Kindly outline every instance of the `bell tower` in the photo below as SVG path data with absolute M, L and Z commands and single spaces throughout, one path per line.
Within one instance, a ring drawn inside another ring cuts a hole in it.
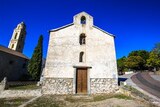
M 24 46 L 25 42 L 26 32 L 26 26 L 24 22 L 20 22 L 22 23 L 18 24 L 16 28 L 15 28 L 13 32 L 12 37 L 8 46 L 8 48 L 10 48 L 11 49 L 22 53 L 23 51 Z

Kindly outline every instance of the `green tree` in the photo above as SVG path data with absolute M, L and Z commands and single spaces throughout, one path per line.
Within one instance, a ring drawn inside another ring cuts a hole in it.
M 147 60 L 149 56 L 149 52 L 145 50 L 136 50 L 138 51 L 134 51 L 130 52 L 128 56 L 140 56 L 145 60 Z
M 125 56 L 117 60 L 117 63 L 118 71 L 123 72 L 124 72 L 126 67 L 125 66 L 126 57 Z
M 149 52 L 145 50 L 136 50 L 138 51 L 133 51 L 129 53 L 128 58 L 131 59 L 133 58 L 131 56 L 138 56 L 142 58 L 144 60 L 141 60 L 143 63 L 141 63 L 137 66 L 140 66 L 138 68 L 142 70 L 147 69 L 147 60 L 149 57 Z M 138 59 L 140 60 L 140 58 Z M 130 57 L 132 58 L 129 58 Z M 138 57 L 136 57 L 136 58 L 137 58 Z M 131 61 L 131 60 L 130 59 L 130 61 Z
M 147 61 L 147 66 L 152 69 L 155 68 L 157 70 L 159 70 L 160 66 L 160 43 L 159 43 L 155 44 L 155 45 L 152 51 L 150 52 L 149 57 Z
M 29 62 L 28 67 L 28 72 L 32 78 L 32 79 L 37 80 L 39 80 L 41 72 L 42 61 L 43 51 L 43 37 L 44 36 L 40 35 L 37 46 L 35 48 L 32 56 Z
M 143 66 L 145 62 L 145 60 L 140 56 L 129 56 L 126 60 L 125 65 L 128 69 L 137 70 L 141 70 L 141 66 Z
M 156 52 L 159 56 L 160 54 L 160 43 L 159 43 L 155 44 L 155 45 L 152 51 Z
M 160 66 L 160 58 L 156 52 L 152 51 L 151 53 L 150 51 L 149 60 L 148 58 L 147 63 L 148 67 L 153 68 L 151 69 L 156 68 L 157 71 Z

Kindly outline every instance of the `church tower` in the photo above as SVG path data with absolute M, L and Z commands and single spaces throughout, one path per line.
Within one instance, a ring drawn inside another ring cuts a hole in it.
M 11 49 L 22 53 L 23 51 L 25 41 L 26 33 L 26 26 L 24 22 L 20 22 L 22 23 L 18 24 L 16 28 L 14 29 L 11 40 L 10 41 L 8 48 L 10 48 Z

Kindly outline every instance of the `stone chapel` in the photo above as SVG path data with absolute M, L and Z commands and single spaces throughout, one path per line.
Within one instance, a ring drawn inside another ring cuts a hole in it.
M 13 33 L 9 43 L 8 48 L 4 46 L 0 45 L 0 80 L 1 82 L 4 78 L 5 76 L 7 79 L 7 81 L 18 81 L 22 79 L 23 79 L 23 75 L 27 74 L 27 66 L 29 59 L 27 56 L 22 53 L 25 44 L 26 32 L 26 26 L 24 22 L 20 22 L 13 31 Z
M 117 89 L 118 85 L 118 81 L 117 68 L 115 50 L 114 40 L 115 36 L 101 29 L 93 24 L 93 17 L 85 12 L 81 12 L 73 17 L 73 23 L 63 26 L 59 28 L 50 30 L 48 50 L 45 69 L 44 72 L 44 79 L 42 89 L 42 94 L 87 94 L 108 93 L 113 92 Z

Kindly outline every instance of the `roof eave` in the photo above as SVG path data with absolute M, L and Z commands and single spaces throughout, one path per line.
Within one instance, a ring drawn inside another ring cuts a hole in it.
M 103 30 L 100 28 L 94 25 L 93 26 L 93 27 L 109 35 L 115 38 L 115 35 L 112 34 L 104 30 Z
M 71 26 L 75 24 L 71 23 L 69 24 L 68 24 L 58 28 L 49 30 L 49 34 L 51 32 L 54 32 L 65 28 Z
M 12 55 L 16 56 L 30 60 L 29 59 L 26 55 L 22 54 L 24 53 L 18 52 L 16 51 L 1 45 L 0 46 L 0 51 L 4 52 L 8 54 L 12 54 Z

